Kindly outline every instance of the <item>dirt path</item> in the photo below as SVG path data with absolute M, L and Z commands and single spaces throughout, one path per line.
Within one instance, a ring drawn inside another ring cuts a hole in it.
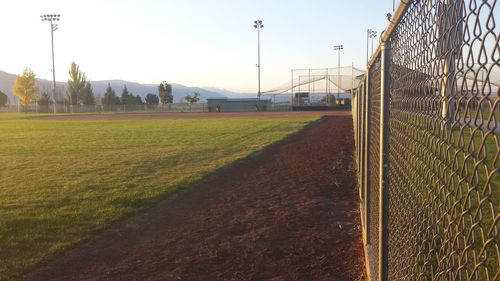
M 225 169 L 203 183 L 188 190 L 181 192 L 160 204 L 150 212 L 135 217 L 103 233 L 93 241 L 67 252 L 50 264 L 25 277 L 26 280 L 272 280 L 361 280 L 364 271 L 361 232 L 359 228 L 358 197 L 353 185 L 353 173 L 349 171 L 353 150 L 352 119 L 348 116 L 328 117 L 280 143 Z

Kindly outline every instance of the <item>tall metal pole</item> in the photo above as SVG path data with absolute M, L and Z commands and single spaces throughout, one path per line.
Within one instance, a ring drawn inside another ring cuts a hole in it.
M 371 47 L 371 54 L 373 57 L 373 40 L 376 36 L 377 38 L 377 31 L 372 31 L 371 38 L 372 39 L 371 42 L 372 46 Z
M 337 50 L 338 52 L 338 68 L 337 91 L 337 100 L 339 99 L 340 89 L 341 80 L 340 77 L 340 52 L 343 48 L 343 45 L 336 45 L 335 47 L 334 45 L 334 50 Z
M 373 41 L 374 37 L 371 37 L 371 54 L 373 57 Z
M 261 67 L 260 60 L 260 29 L 264 27 L 263 24 L 262 20 L 255 20 L 254 23 L 254 28 L 256 28 L 258 32 L 258 65 L 257 63 L 258 71 L 258 98 L 260 101 L 261 93 L 261 85 L 260 87 L 261 81 L 261 70 L 260 65 Z
M 294 102 L 294 83 L 293 79 L 294 75 L 294 71 L 292 68 L 291 73 L 291 104 L 293 108 Z
M 54 49 L 54 35 L 53 37 L 54 30 L 54 26 L 51 20 L 51 37 L 52 55 L 52 67 L 53 79 L 52 100 L 53 98 L 54 113 L 56 113 L 56 109 L 55 94 L 55 86 L 56 88 L 55 79 L 55 68 Z
M 368 29 L 367 34 L 367 65 L 369 62 L 369 57 L 368 53 L 369 45 L 369 40 L 371 37 L 371 44 L 372 42 L 371 51 L 371 55 L 373 55 L 373 38 L 377 37 L 377 31 L 370 29 Z
M 340 54 L 342 49 L 342 45 L 340 45 L 340 47 L 338 51 L 338 73 L 337 94 L 337 100 L 339 100 L 339 97 L 341 88 L 341 84 L 340 69 Z
M 353 71 L 354 66 L 354 62 L 351 62 L 351 98 L 353 97 L 354 89 L 354 69 Z
M 366 63 L 368 66 L 369 58 L 369 41 L 370 35 L 372 31 L 373 30 L 369 29 L 367 31 L 367 41 L 366 56 Z
M 326 86 L 325 84 L 327 94 L 326 96 L 327 104 L 330 105 L 331 105 L 331 95 L 329 85 L 329 70 L 330 69 L 326 68 L 326 74 L 325 78 Z
M 261 66 L 260 61 L 260 28 L 256 29 L 258 30 L 258 97 L 260 100 L 261 92 L 261 87 L 260 89 L 261 83 L 260 79 L 261 74 L 260 67 Z
M 56 103 L 55 96 L 56 92 L 55 87 L 56 87 L 55 76 L 55 69 L 54 48 L 54 39 L 53 32 L 58 29 L 57 28 L 57 24 L 54 24 L 54 21 L 59 21 L 60 19 L 60 15 L 58 14 L 45 14 L 47 15 L 42 15 L 40 16 L 42 21 L 49 21 L 50 23 L 51 35 L 51 40 L 52 60 L 53 84 L 52 93 L 52 97 L 54 113 L 56 113 Z

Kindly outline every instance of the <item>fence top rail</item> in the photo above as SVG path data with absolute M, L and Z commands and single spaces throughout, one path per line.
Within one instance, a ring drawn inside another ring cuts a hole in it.
M 399 4 L 397 9 L 392 17 L 391 17 L 389 25 L 386 30 L 384 30 L 379 44 L 375 51 L 372 55 L 367 65 L 367 69 L 370 69 L 375 62 L 380 53 L 381 49 L 380 47 L 382 43 L 388 42 L 390 38 L 395 29 L 405 14 L 408 8 L 413 0 L 400 0 L 400 4 Z

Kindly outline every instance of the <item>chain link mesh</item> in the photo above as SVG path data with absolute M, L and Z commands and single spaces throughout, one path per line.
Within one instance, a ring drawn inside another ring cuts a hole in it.
M 387 264 L 387 280 L 500 280 L 500 252 L 498 243 L 500 222 L 499 206 L 500 200 L 499 136 L 500 128 L 497 124 L 500 113 L 500 29 L 495 21 L 500 15 L 497 0 L 431 0 L 426 1 L 411 1 L 388 38 L 387 89 L 380 89 L 380 60 L 374 60 L 369 69 L 369 88 L 364 94 L 369 96 L 368 113 L 369 122 L 368 173 L 368 203 L 363 207 L 368 209 L 368 242 L 373 248 L 369 261 L 371 276 L 378 276 L 378 258 L 378 216 L 383 215 L 387 220 L 387 242 L 382 246 L 387 248 L 387 256 L 379 261 Z M 387 136 L 387 169 L 383 192 L 387 194 L 387 207 L 384 214 L 379 214 L 379 133 Z M 385 133 L 380 131 L 380 90 L 389 94 L 388 115 Z M 363 136 L 357 136 L 358 147 L 362 147 Z M 361 168 L 363 159 L 358 159 Z M 356 114 L 361 114 L 358 107 Z

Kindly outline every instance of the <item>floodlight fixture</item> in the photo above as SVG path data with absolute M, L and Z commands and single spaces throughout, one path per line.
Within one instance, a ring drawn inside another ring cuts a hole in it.
M 258 33 L 258 57 L 258 61 L 257 65 L 258 71 L 258 98 L 260 101 L 261 93 L 261 73 L 260 54 L 260 29 L 264 27 L 262 20 L 255 20 L 254 23 L 254 28 L 256 28 Z
M 337 51 L 338 51 L 338 71 L 337 88 L 337 99 L 339 99 L 339 96 L 341 87 L 340 70 L 340 52 L 343 48 L 343 45 L 336 45 L 332 48 Z
M 40 16 L 42 21 L 46 21 L 50 22 L 51 34 L 52 57 L 52 65 L 53 83 L 52 94 L 52 98 L 54 113 L 56 113 L 56 109 L 55 90 L 56 83 L 55 80 L 55 70 L 54 49 L 54 41 L 53 32 L 57 30 L 58 29 L 58 25 L 53 22 L 55 22 L 60 20 L 60 14 L 46 14 Z
M 373 38 L 377 37 L 377 31 L 374 30 L 370 28 L 370 29 L 367 30 L 367 43 L 366 60 L 366 61 L 368 65 L 369 57 L 369 42 L 371 38 L 372 47 L 371 48 L 372 51 L 371 52 L 373 56 Z

